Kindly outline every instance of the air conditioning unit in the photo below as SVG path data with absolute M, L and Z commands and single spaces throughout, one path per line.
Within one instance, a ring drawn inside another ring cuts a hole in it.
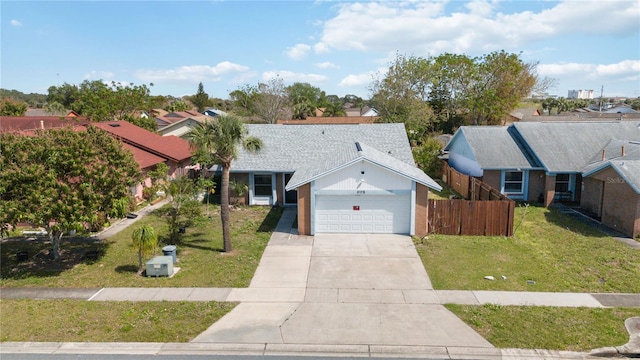
M 173 256 L 158 256 L 153 258 L 146 263 L 146 276 L 151 277 L 169 276 L 173 275 Z

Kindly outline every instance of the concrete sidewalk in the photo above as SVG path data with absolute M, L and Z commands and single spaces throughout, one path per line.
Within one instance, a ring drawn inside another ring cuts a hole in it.
M 264 302 L 303 302 L 307 296 L 312 297 L 315 290 L 302 291 L 292 287 L 281 288 L 113 288 L 91 289 L 51 288 L 0 288 L 0 299 L 70 299 L 100 301 L 201 301 Z M 388 291 L 378 293 L 385 296 L 375 302 L 406 304 L 454 304 L 473 305 L 496 304 L 508 306 L 543 306 L 566 307 L 627 307 L 640 308 L 640 294 L 600 293 L 519 292 L 501 291 L 435 290 L 410 291 L 406 290 Z M 349 302 L 351 293 L 344 290 L 331 296 L 339 296 L 338 302 Z

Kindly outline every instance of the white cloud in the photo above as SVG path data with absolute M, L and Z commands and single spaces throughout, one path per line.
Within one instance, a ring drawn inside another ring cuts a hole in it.
M 383 67 L 374 71 L 370 71 L 365 73 L 357 74 L 351 74 L 342 79 L 337 86 L 344 87 L 367 86 L 371 84 L 374 80 L 380 78 L 380 76 L 384 76 L 389 69 Z
M 398 51 L 406 53 L 433 55 L 448 52 L 483 53 L 502 49 L 519 51 L 523 44 L 533 41 L 542 41 L 551 37 L 578 33 L 589 34 L 632 36 L 639 31 L 638 14 L 640 10 L 640 1 L 619 1 L 615 2 L 601 1 L 560 2 L 547 9 L 538 12 L 524 11 L 513 13 L 500 12 L 500 2 L 475 0 L 449 14 L 444 13 L 445 2 L 437 1 L 391 2 L 366 2 L 342 3 L 337 6 L 337 15 L 323 23 L 320 39 L 313 47 L 317 53 L 328 52 L 332 49 L 385 52 Z
M 339 69 L 339 66 L 331 62 L 323 62 L 319 63 L 317 63 L 314 65 L 318 68 L 323 69 Z
M 626 60 L 613 64 L 592 64 L 570 63 L 546 64 L 541 64 L 537 67 L 539 74 L 546 76 L 552 76 L 578 74 L 586 74 L 592 76 L 628 77 L 633 75 L 640 76 L 640 60 Z
M 305 82 L 310 83 L 318 83 L 327 81 L 328 78 L 324 75 L 312 74 L 297 73 L 289 71 L 265 71 L 262 76 L 263 81 L 267 81 L 272 79 L 278 77 L 282 78 L 285 83 Z
M 311 46 L 310 46 L 306 44 L 299 43 L 292 47 L 288 48 L 285 52 L 285 53 L 290 59 L 295 60 L 301 60 L 305 58 L 308 53 L 311 49 Z
M 24 25 L 18 20 L 12 19 L 10 22 L 11 25 L 14 26 L 20 26 Z
M 219 81 L 222 75 L 245 72 L 250 69 L 246 66 L 240 65 L 225 61 L 214 66 L 204 65 L 199 65 L 183 66 L 173 69 L 143 70 L 138 70 L 135 74 L 138 78 L 144 81 L 201 81 L 206 80 L 215 81 Z
M 94 79 L 100 79 L 104 80 L 105 79 L 109 79 L 113 78 L 114 74 L 114 73 L 106 71 L 99 71 L 93 70 L 90 72 L 85 74 L 84 77 L 85 80 Z
M 633 88 L 637 88 L 637 84 L 640 79 L 640 60 L 625 60 L 617 63 L 605 64 L 569 63 L 539 64 L 537 68 L 539 74 L 546 77 L 557 78 L 562 89 L 598 89 L 602 86 L 606 92 L 612 95 L 624 95 L 629 96 L 629 87 Z M 561 90 L 560 96 L 566 96 Z

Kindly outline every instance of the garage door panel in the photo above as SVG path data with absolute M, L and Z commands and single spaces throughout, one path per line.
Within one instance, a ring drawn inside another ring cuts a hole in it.
M 317 233 L 328 232 L 355 233 L 409 233 L 410 221 L 410 197 L 407 193 L 400 195 L 378 196 L 331 196 L 325 195 L 316 197 L 316 204 L 315 217 L 316 221 L 315 228 Z

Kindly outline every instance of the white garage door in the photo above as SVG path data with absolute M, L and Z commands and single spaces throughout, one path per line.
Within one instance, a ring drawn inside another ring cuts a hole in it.
M 410 233 L 410 194 L 375 196 L 337 196 L 321 195 L 317 196 L 315 206 L 315 232 L 320 233 L 391 233 L 406 234 Z

